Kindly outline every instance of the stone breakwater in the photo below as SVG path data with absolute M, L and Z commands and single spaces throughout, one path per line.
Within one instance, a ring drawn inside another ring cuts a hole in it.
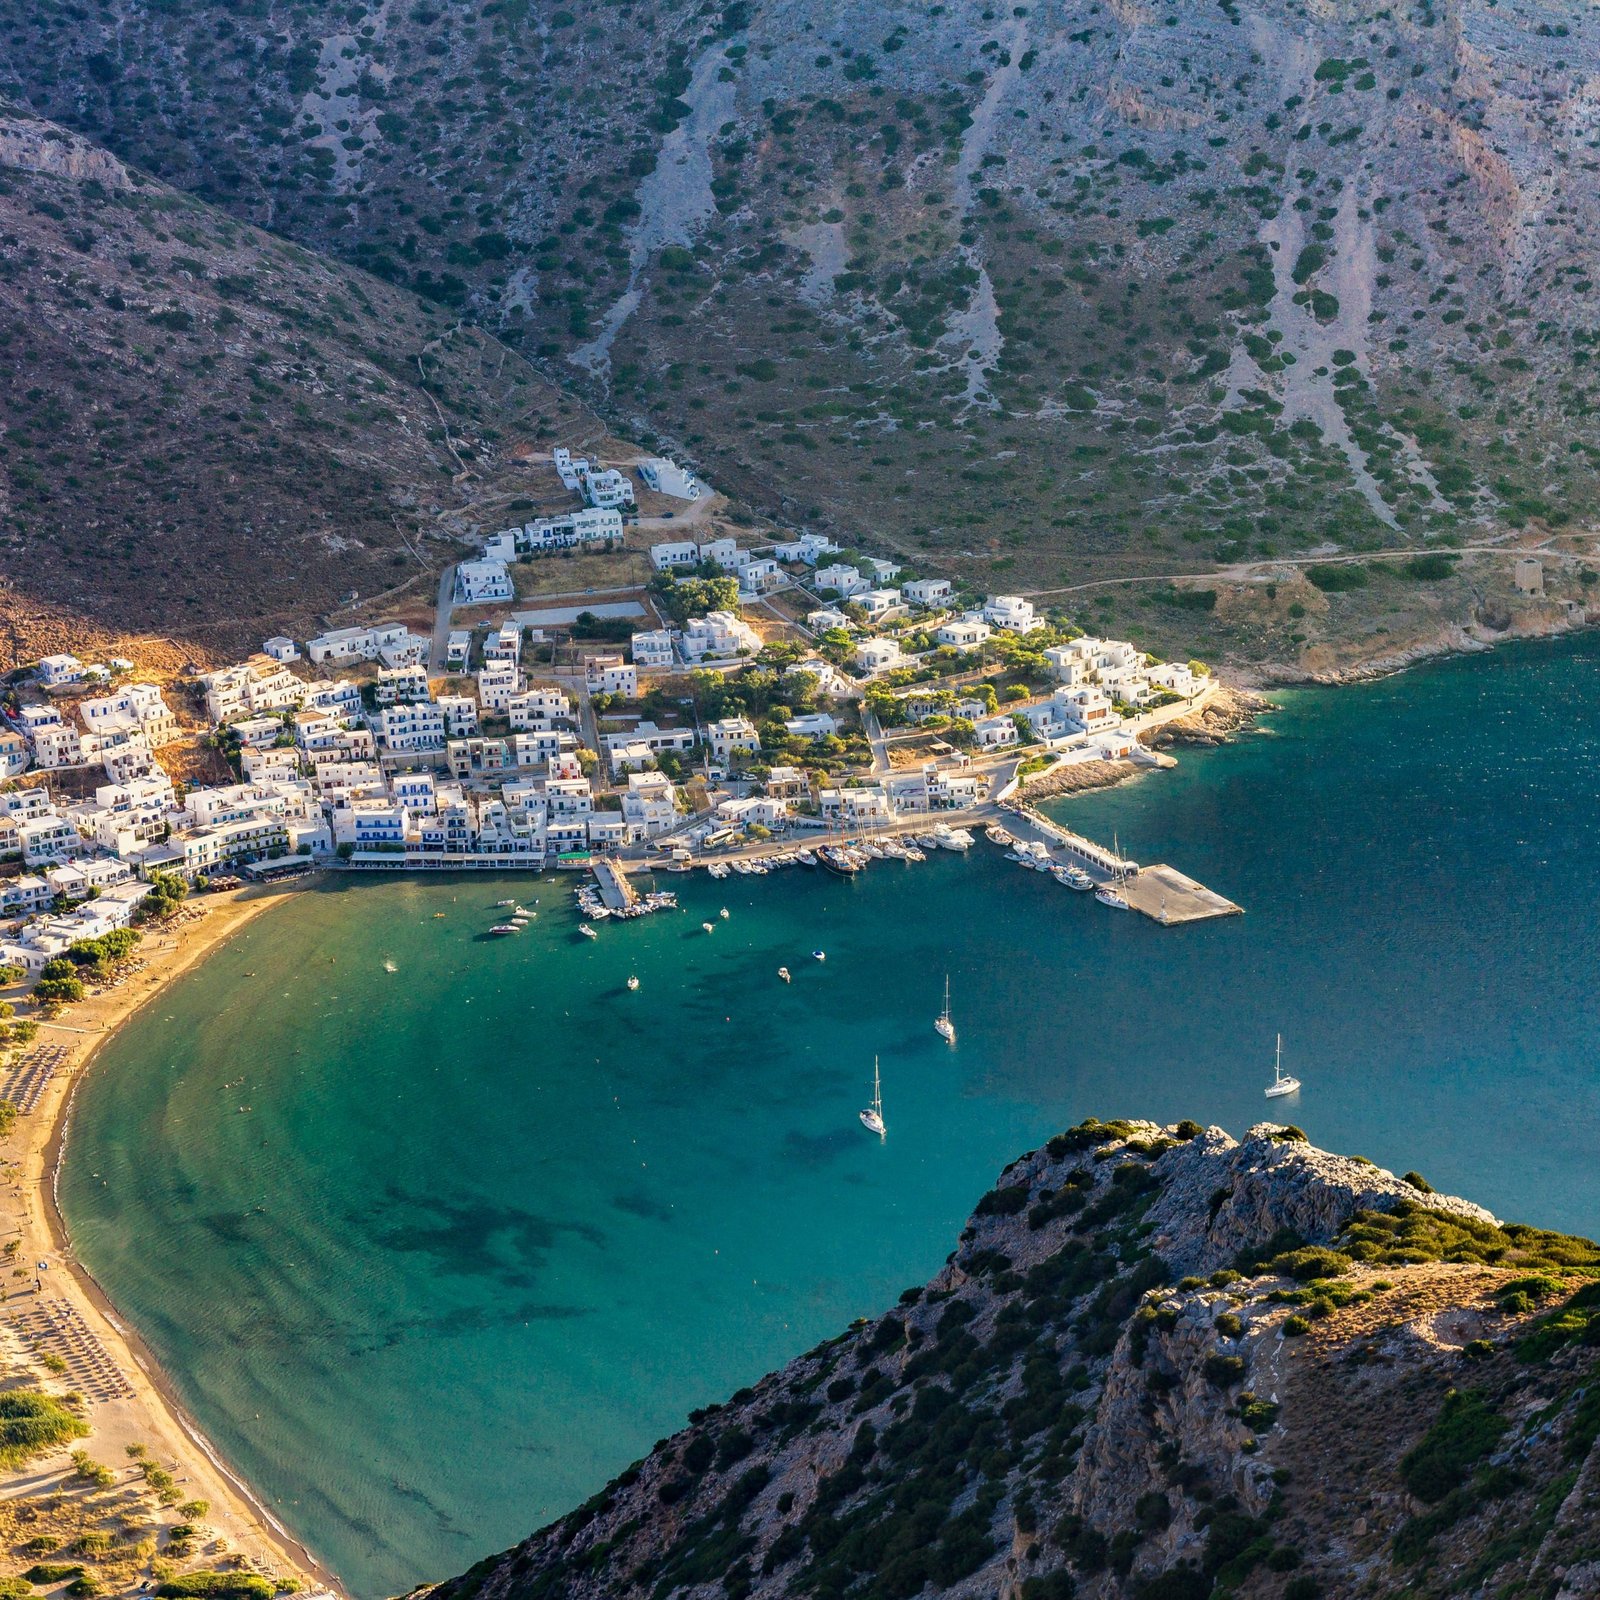
M 1262 1594 L 1288 1593 L 1271 1574 L 1294 1573 L 1298 1595 L 1397 1593 L 1426 1556 L 1433 1575 L 1461 1572 L 1466 1594 L 1532 1582 L 1552 1597 L 1581 1595 L 1600 1546 L 1600 1512 L 1581 1487 L 1600 1473 L 1600 1415 L 1586 1398 L 1600 1372 L 1600 1246 L 1508 1223 L 1468 1200 L 1433 1193 L 1421 1178 L 1311 1147 L 1298 1129 L 1262 1122 L 1237 1141 L 1219 1128 L 1091 1119 L 1012 1163 L 978 1204 L 945 1268 L 927 1285 L 692 1420 L 575 1513 L 431 1592 L 435 1600 L 830 1595 L 1061 1600 L 1071 1595 L 1199 1600 L 1260 1574 Z

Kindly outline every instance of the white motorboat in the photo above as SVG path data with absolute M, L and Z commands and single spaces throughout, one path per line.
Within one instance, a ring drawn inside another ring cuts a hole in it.
M 877 1134 L 882 1142 L 886 1136 L 886 1127 L 882 1113 L 881 1083 L 878 1060 L 875 1056 L 874 1069 L 874 1095 L 871 1105 L 859 1113 L 862 1124 L 870 1131 Z
M 626 981 L 626 987 L 631 991 L 637 991 L 640 985 L 640 981 L 637 976 L 630 975 Z
M 944 1009 L 935 1022 L 935 1029 L 946 1042 L 953 1046 L 956 1042 L 956 1031 L 950 1015 L 949 980 L 946 974 L 945 981 Z
M 808 867 L 814 867 L 818 864 L 816 855 L 811 850 L 801 850 L 798 854 L 798 859 L 801 864 Z
M 1302 1085 L 1298 1078 L 1283 1074 L 1281 1066 L 1281 1034 L 1278 1034 L 1277 1042 L 1274 1081 L 1263 1091 L 1267 1098 L 1278 1098 L 1298 1093 Z
M 786 966 L 781 966 L 778 970 L 777 974 L 783 982 L 788 983 L 792 981 L 792 976 L 789 970 Z
M 703 932 L 709 933 L 713 932 L 714 927 L 713 923 L 707 921 L 702 923 Z
M 721 919 L 726 920 L 730 918 L 730 910 L 726 907 L 721 908 L 719 915 Z
M 595 939 L 598 937 L 593 927 L 587 924 L 583 924 L 579 926 L 578 932 L 583 936 L 590 939 Z

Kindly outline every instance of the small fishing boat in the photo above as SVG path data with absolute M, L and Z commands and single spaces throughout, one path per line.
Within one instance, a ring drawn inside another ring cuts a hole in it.
M 626 981 L 626 986 L 629 991 L 636 991 L 640 985 L 640 981 L 637 976 L 630 975 Z
M 1077 865 L 1068 865 L 1064 871 L 1063 878 L 1067 887 L 1079 892 L 1088 891 L 1094 887 L 1093 879 Z
M 714 925 L 708 921 L 702 923 L 703 932 L 704 931 L 709 934 L 713 931 Z
M 715 880 L 722 880 L 730 877 L 730 870 L 727 864 L 722 862 L 713 862 L 708 865 L 709 876 Z
M 511 907 L 516 905 L 515 899 L 501 899 L 495 903 L 497 907 Z
M 928 859 L 926 853 L 921 849 L 913 845 L 908 845 L 903 848 L 906 859 L 913 862 L 924 862 Z
M 998 824 L 989 824 L 985 830 L 985 836 L 988 841 L 1000 847 L 1004 848 L 1012 846 L 1015 842 L 1014 836 Z
M 1302 1085 L 1298 1078 L 1283 1074 L 1281 1066 L 1281 1034 L 1278 1034 L 1277 1042 L 1274 1081 L 1263 1091 L 1267 1098 L 1278 1098 L 1298 1093 Z
M 950 1013 L 949 980 L 946 974 L 945 981 L 944 1009 L 935 1022 L 935 1029 L 946 1042 L 953 1046 L 956 1042 L 956 1031 Z
M 781 966 L 778 970 L 777 974 L 783 982 L 788 983 L 792 981 L 792 976 L 789 970 L 786 966 Z
M 579 934 L 589 939 L 595 939 L 598 937 L 593 927 L 586 924 L 581 924 L 578 929 Z
M 820 963 L 826 961 L 826 952 L 821 949 L 816 949 L 811 953 L 813 958 Z
M 721 919 L 726 920 L 730 918 L 730 910 L 726 907 L 721 908 L 719 915 Z
M 875 1056 L 874 1069 L 874 1093 L 871 1105 L 860 1112 L 859 1116 L 862 1123 L 868 1130 L 878 1135 L 881 1142 L 886 1136 L 886 1127 L 882 1113 L 881 1082 L 878 1060 Z
M 815 867 L 818 863 L 818 857 L 809 850 L 801 850 L 798 855 L 798 859 L 801 864 L 808 867 Z
M 515 934 L 521 931 L 517 925 L 510 923 L 492 925 L 489 931 L 492 935 L 506 935 Z

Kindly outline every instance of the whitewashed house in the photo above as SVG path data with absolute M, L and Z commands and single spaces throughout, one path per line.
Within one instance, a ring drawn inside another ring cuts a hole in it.
M 631 647 L 635 667 L 641 670 L 659 670 L 670 669 L 674 662 L 674 640 L 672 632 L 667 628 L 633 633 Z
M 902 593 L 908 602 L 924 609 L 930 609 L 947 603 L 953 598 L 954 588 L 951 580 L 939 578 L 909 580 L 902 585 Z
M 703 488 L 692 473 L 668 458 L 646 458 L 639 463 L 640 476 L 646 487 L 657 493 L 689 501 L 699 500 Z
M 761 748 L 759 736 L 753 724 L 744 716 L 724 718 L 708 724 L 706 731 L 707 743 L 712 755 L 720 761 L 725 761 L 737 754 L 753 754 Z
M 962 618 L 951 620 L 941 625 L 935 632 L 934 637 L 938 643 L 960 649 L 969 649 L 977 647 L 991 637 L 993 631 L 987 622 L 980 619 Z
M 501 560 L 485 558 L 479 560 L 458 562 L 455 571 L 455 598 L 457 603 L 468 605 L 511 600 L 514 596 L 514 590 L 505 563 Z
M 697 566 L 700 560 L 700 546 L 694 541 L 658 543 L 650 547 L 650 558 L 654 569 L 658 571 L 671 569 L 690 568 Z

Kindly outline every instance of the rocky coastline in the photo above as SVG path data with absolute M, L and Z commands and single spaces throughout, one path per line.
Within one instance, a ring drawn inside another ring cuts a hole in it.
M 1201 1600 L 1228 1593 L 1299 1600 L 1413 1592 L 1435 1595 L 1523 1592 L 1574 1600 L 1600 1587 L 1600 1246 L 1500 1220 L 1471 1201 L 1434 1193 L 1423 1178 L 1314 1148 L 1297 1128 L 1263 1122 L 1238 1141 L 1219 1128 L 1091 1119 L 1011 1164 L 977 1206 L 945 1268 L 930 1282 L 718 1406 L 709 1407 L 571 1515 L 428 1593 L 435 1600 L 608 1600 L 812 1595 L 965 1600 Z

